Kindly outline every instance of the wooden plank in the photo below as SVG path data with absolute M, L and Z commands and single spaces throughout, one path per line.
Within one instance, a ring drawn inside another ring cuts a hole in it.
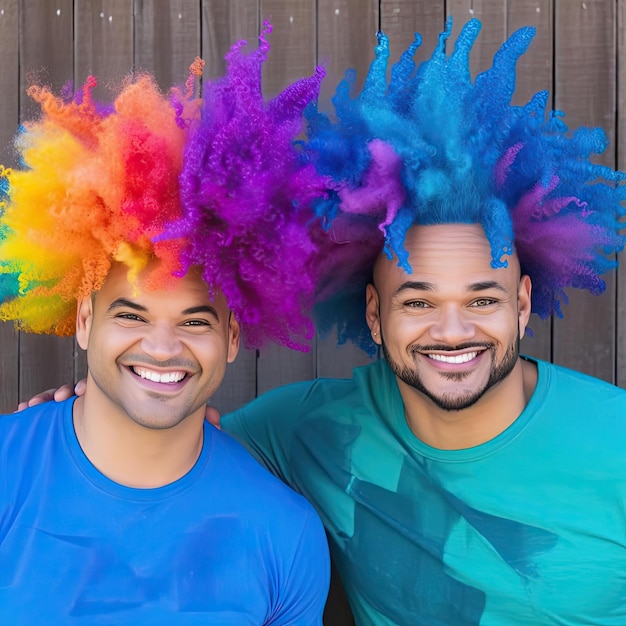
M 302 77 L 313 73 L 316 61 L 316 0 L 291 0 L 287 4 L 282 0 L 260 0 L 260 14 L 262 18 L 270 18 L 275 30 L 269 38 L 273 49 L 264 68 L 264 77 L 263 81 L 266 97 L 271 98 L 292 82 Z
M 249 46 L 255 46 L 260 26 L 258 17 L 259 9 L 257 0 L 202 0 L 202 56 L 206 63 L 205 68 L 205 77 L 217 77 L 222 75 L 224 71 L 224 56 L 235 42 L 243 39 L 247 41 Z
M 315 0 L 292 0 L 288 3 L 277 0 L 260 0 L 260 16 L 270 17 L 274 28 L 269 38 L 272 49 L 264 69 L 264 94 L 267 99 L 273 97 L 292 82 L 306 75 L 310 75 L 314 72 L 316 60 L 316 27 Z M 316 374 L 315 341 L 309 353 L 302 353 L 272 345 L 260 351 L 257 366 L 257 392 L 261 393 L 278 385 L 313 378 Z
M 225 67 L 223 57 L 233 44 L 240 39 L 246 39 L 252 48 L 256 47 L 256 40 L 259 32 L 257 0 L 202 0 L 201 7 L 202 22 L 201 31 L 201 47 L 202 57 L 205 61 L 204 76 L 208 78 L 216 78 L 223 75 Z M 227 412 L 238 408 L 255 397 L 257 393 L 257 354 L 255 350 L 246 350 L 242 346 L 235 362 L 228 367 L 224 381 L 211 401 L 221 412 Z
M 516 90 L 513 100 L 514 104 L 524 105 L 538 90 L 549 89 L 553 95 L 553 53 L 552 0 L 518 0 L 507 3 L 506 26 L 508 37 L 521 26 L 532 25 L 536 27 L 537 33 L 529 51 L 518 61 Z M 529 325 L 534 335 L 523 338 L 521 351 L 525 354 L 549 361 L 552 359 L 552 319 L 542 320 L 533 314 Z
M 323 82 L 319 102 L 320 109 L 332 113 L 330 101 L 338 82 L 343 78 L 347 68 L 354 68 L 357 72 L 356 91 L 361 89 L 371 61 L 373 57 L 379 20 L 379 0 L 319 0 L 317 14 L 317 53 L 318 63 L 325 66 L 327 74 Z M 351 376 L 353 368 L 372 361 L 365 353 L 353 344 L 337 346 L 336 329 L 333 329 L 328 337 L 317 337 L 316 364 L 316 376 L 342 378 Z M 333 597 L 341 599 L 342 595 L 333 593 Z M 343 610 L 337 605 L 337 611 Z
M 0 137 L 0 163 L 6 166 L 14 166 L 17 160 L 12 146 L 12 141 L 18 125 L 19 93 L 18 21 L 18 0 L 5 1 L 0 4 L 0 66 L 4 69 L 0 74 Z M 14 411 L 18 401 L 18 381 L 19 341 L 18 334 L 11 323 L 0 323 L 0 413 Z
M 78 89 L 89 75 L 97 76 L 98 85 L 94 92 L 96 98 L 109 102 L 113 96 L 112 89 L 132 70 L 133 58 L 133 20 L 132 3 L 127 0 L 100 0 L 89 2 L 76 2 L 75 7 L 75 19 L 74 48 L 76 57 L 75 62 L 75 84 Z
M 194 58 L 200 55 L 201 47 L 200 35 L 201 29 L 200 3 L 196 0 L 171 0 L 165 3 L 161 0 L 135 0 L 135 68 L 153 72 L 162 89 L 167 90 L 173 85 L 184 83 L 188 75 L 188 69 Z
M 616 25 L 618 41 L 617 78 L 617 108 L 618 116 L 617 139 L 614 145 L 618 167 L 622 171 L 626 170 L 626 0 L 618 0 L 617 9 L 617 20 Z M 616 383 L 622 387 L 626 387 L 626 255 L 623 251 L 620 255 L 620 266 L 617 272 L 617 331 L 616 360 L 617 364 Z
M 616 12 L 615 3 L 593 0 L 577 3 L 561 0 L 555 0 L 555 107 L 567 113 L 566 121 L 571 129 L 581 125 L 604 127 L 613 145 L 615 138 L 616 74 Z M 607 291 L 599 298 L 574 290 L 570 294 L 570 303 L 564 310 L 565 317 L 554 324 L 554 361 L 613 382 L 615 375 L 615 322 L 616 299 L 615 272 L 607 276 Z M 600 160 L 610 166 L 614 166 L 614 153 L 607 152 Z
M 422 46 L 416 51 L 415 58 L 416 66 L 430 57 L 437 44 L 439 33 L 443 30 L 445 23 L 445 2 L 416 1 L 412 0 L 380 0 L 380 18 L 381 28 L 390 38 L 391 55 L 390 62 L 395 62 L 406 48 L 414 41 L 414 33 L 418 32 L 422 38 Z M 459 27 L 463 22 L 459 21 Z
M 332 110 L 330 100 L 338 83 L 344 76 L 346 68 L 354 68 L 357 72 L 356 89 L 361 90 L 373 54 L 379 22 L 378 0 L 318 0 L 317 13 L 317 62 L 326 68 L 326 76 L 322 84 L 319 101 L 321 110 Z
M 58 0 L 53 3 L 34 0 L 21 0 L 19 5 L 20 73 L 20 93 L 24 94 L 30 76 L 35 75 L 57 90 L 73 78 L 73 0 Z M 74 380 L 74 344 L 72 338 L 61 338 L 53 336 L 39 336 L 20 333 L 19 396 L 20 400 L 29 398 L 41 390 Z M 20 100 L 20 117 L 25 120 L 37 114 L 38 108 L 25 97 Z
M 493 56 L 505 39 L 506 35 L 506 11 L 507 3 L 500 0 L 446 0 L 446 14 L 453 17 L 454 23 L 452 38 L 454 41 L 463 25 L 471 18 L 479 18 L 482 24 L 482 30 L 472 50 L 470 61 L 470 67 L 473 76 L 489 68 L 493 60 Z

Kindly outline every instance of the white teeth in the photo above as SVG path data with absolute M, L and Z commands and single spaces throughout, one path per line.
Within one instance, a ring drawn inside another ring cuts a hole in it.
M 465 363 L 477 357 L 478 352 L 476 351 L 473 352 L 465 353 L 458 355 L 452 356 L 441 354 L 427 354 L 428 358 L 438 361 L 452 364 L 456 364 Z
M 142 378 L 155 382 L 162 383 L 175 383 L 181 381 L 185 376 L 185 372 L 172 372 L 160 374 L 154 371 L 133 367 L 134 372 Z

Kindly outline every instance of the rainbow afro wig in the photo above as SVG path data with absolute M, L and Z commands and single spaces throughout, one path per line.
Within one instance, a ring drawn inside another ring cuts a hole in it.
M 314 257 L 318 249 L 306 226 L 312 218 L 311 200 L 325 191 L 324 180 L 295 146 L 294 140 L 303 127 L 302 110 L 317 96 L 324 71 L 297 82 L 267 104 L 261 93 L 261 70 L 269 49 L 265 36 L 271 27 L 265 26 L 258 49 L 245 56 L 240 42 L 227 54 L 227 74 L 215 83 L 206 83 L 202 100 L 194 93 L 202 63 L 197 59 L 185 89 L 174 89 L 165 97 L 148 74 L 127 80 L 110 106 L 99 105 L 90 97 L 96 81 L 90 76 L 80 93 L 55 96 L 46 87 L 32 86 L 27 93 L 41 105 L 41 118 L 25 124 L 15 143 L 23 163 L 19 169 L 0 171 L 0 319 L 11 320 L 28 332 L 73 335 L 77 300 L 100 289 L 114 261 L 127 264 L 129 280 L 135 280 L 150 259 L 160 260 L 147 278 L 148 287 L 163 287 L 195 266 L 200 266 L 210 290 L 220 289 L 240 322 L 248 347 L 259 347 L 266 339 L 303 350 L 314 329 L 308 315 L 317 282 Z
M 561 304 L 567 302 L 565 287 L 584 288 L 597 295 L 606 288 L 601 275 L 616 264 L 614 257 L 626 241 L 620 234 L 626 186 L 622 185 L 625 175 L 590 160 L 608 146 L 602 129 L 579 128 L 569 132 L 560 111 L 547 112 L 548 92 L 540 91 L 524 106 L 512 106 L 516 63 L 533 39 L 535 29 L 528 27 L 515 32 L 496 53 L 492 67 L 472 80 L 469 69 L 469 56 L 481 24 L 475 18 L 464 26 L 451 53 L 445 47 L 453 26 L 449 19 L 431 58 L 416 68 L 412 57 L 420 43 L 419 35 L 387 75 L 390 42 L 379 32 L 375 56 L 361 94 L 353 94 L 354 72 L 349 70 L 334 95 L 335 121 L 309 107 L 307 153 L 320 173 L 333 179 L 328 197 L 317 199 L 314 208 L 331 235 L 337 224 L 346 248 L 340 258 L 353 258 L 351 265 L 361 269 L 319 298 L 318 315 L 322 330 L 338 324 L 340 341 L 350 339 L 371 353 L 375 350 L 364 317 L 364 283 L 370 278 L 376 253 L 363 245 L 365 232 L 374 246 L 411 273 L 404 241 L 407 230 L 415 224 L 481 223 L 491 246 L 493 267 L 502 267 L 515 249 L 523 270 L 533 280 L 532 310 L 543 318 L 561 314 Z M 361 226 L 353 238 L 345 227 L 346 217 Z

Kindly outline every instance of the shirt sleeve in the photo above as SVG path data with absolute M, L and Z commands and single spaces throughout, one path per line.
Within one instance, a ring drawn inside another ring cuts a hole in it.
M 223 416 L 221 422 L 222 429 L 236 438 L 272 473 L 288 484 L 292 484 L 289 463 L 292 442 L 304 399 L 311 388 L 312 382 L 306 382 L 289 385 L 275 389 L 262 395 L 236 412 Z
M 279 598 L 274 614 L 266 624 L 274 626 L 321 626 L 324 609 L 329 589 L 330 579 L 330 560 L 326 536 L 321 522 L 313 508 L 309 507 L 307 516 L 284 587 Z

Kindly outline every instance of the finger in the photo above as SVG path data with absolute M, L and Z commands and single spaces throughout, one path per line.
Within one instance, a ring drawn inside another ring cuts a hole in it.
M 77 382 L 74 388 L 74 392 L 77 396 L 81 396 L 84 395 L 86 388 L 86 379 L 83 378 Z
M 214 426 L 220 430 L 220 419 L 221 417 L 219 412 L 214 406 L 207 405 L 205 409 L 205 418 Z
M 54 391 L 53 396 L 54 401 L 59 402 L 66 400 L 71 397 L 72 397 L 73 393 L 73 389 L 69 384 L 65 384 L 60 387 Z

